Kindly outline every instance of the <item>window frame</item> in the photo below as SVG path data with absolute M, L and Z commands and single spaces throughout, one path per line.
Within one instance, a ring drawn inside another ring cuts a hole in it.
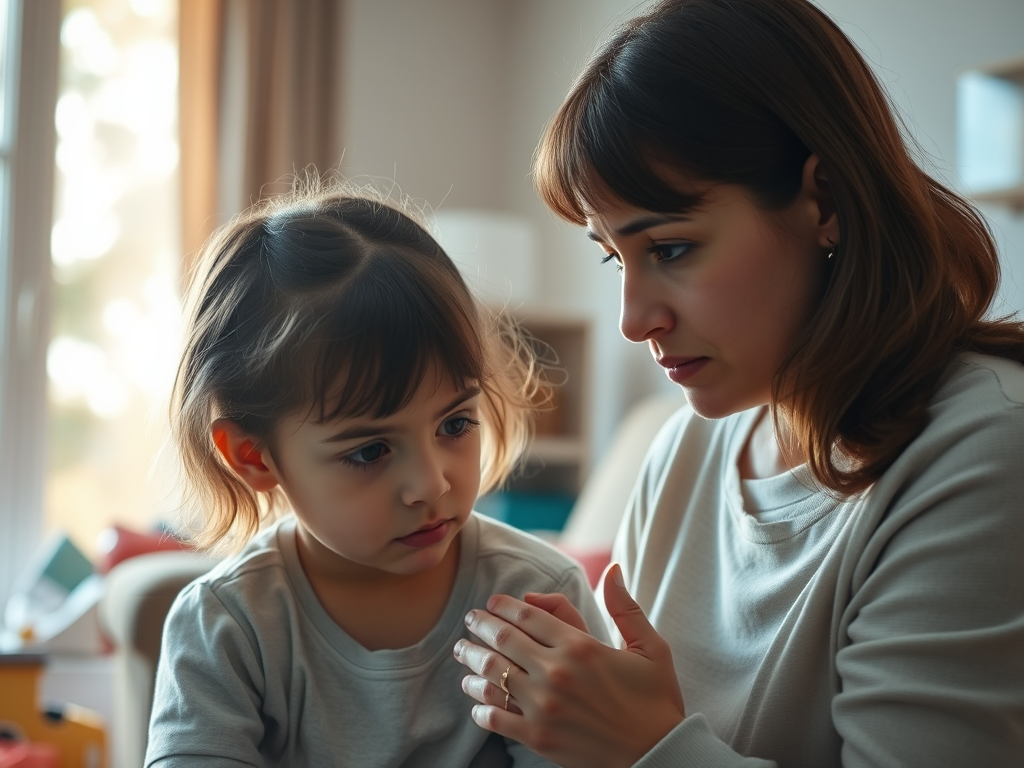
M 43 528 L 43 495 L 46 467 L 46 352 L 48 340 L 51 285 L 50 235 L 53 211 L 56 133 L 54 118 L 58 88 L 61 0 L 10 0 L 7 39 L 5 135 L 7 173 L 0 208 L 0 605 L 4 605 L 15 581 L 40 544 Z

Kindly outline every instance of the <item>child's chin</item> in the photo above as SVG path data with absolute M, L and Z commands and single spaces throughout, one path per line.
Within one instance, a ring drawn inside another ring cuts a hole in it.
M 402 558 L 402 562 L 396 565 L 396 570 L 406 575 L 413 575 L 427 571 L 438 566 L 445 560 L 457 538 L 458 530 L 449 534 L 444 540 L 427 546 L 413 548 Z

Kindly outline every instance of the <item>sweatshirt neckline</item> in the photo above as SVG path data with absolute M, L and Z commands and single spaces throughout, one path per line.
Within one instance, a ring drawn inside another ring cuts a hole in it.
M 816 485 L 806 463 L 773 477 L 742 481 L 739 471 L 739 459 L 743 448 L 759 420 L 765 413 L 766 406 L 760 406 L 738 414 L 727 448 L 724 483 L 726 502 L 730 517 L 745 537 L 756 543 L 773 544 L 785 541 L 800 534 L 841 507 L 844 503 Z
M 430 663 L 442 653 L 450 655 L 452 646 L 464 632 L 463 617 L 467 610 L 472 587 L 475 580 L 479 546 L 479 521 L 471 514 L 459 534 L 460 544 L 458 568 L 449 598 L 438 622 L 419 642 L 406 648 L 370 650 L 360 644 L 340 627 L 328 614 L 317 597 L 302 567 L 298 555 L 294 517 L 284 521 L 276 533 L 288 577 L 298 598 L 299 606 L 325 641 L 351 668 L 372 674 L 393 677 L 404 677 Z

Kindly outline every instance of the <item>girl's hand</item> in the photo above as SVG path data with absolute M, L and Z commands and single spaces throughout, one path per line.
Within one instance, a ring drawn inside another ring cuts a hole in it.
M 684 718 L 685 711 L 668 644 L 657 633 L 625 589 L 618 564 L 610 567 L 603 578 L 605 603 L 624 640 L 624 650 L 611 649 L 588 635 L 580 616 L 550 596 L 531 596 L 532 605 L 501 594 L 488 600 L 488 611 L 474 610 L 466 617 L 468 628 L 490 648 L 463 641 L 456 644 L 455 657 L 475 673 L 464 678 L 463 690 L 481 704 L 473 708 L 474 721 L 480 726 L 517 741 L 564 768 L 625 768 L 634 764 Z M 502 675 L 508 669 L 506 683 L 510 696 L 508 712 L 504 709 L 505 694 L 500 687 Z

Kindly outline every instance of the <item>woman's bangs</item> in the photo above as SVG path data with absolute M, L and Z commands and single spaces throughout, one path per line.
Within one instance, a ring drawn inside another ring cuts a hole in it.
M 663 212 L 682 210 L 696 206 L 701 196 L 675 188 L 655 169 L 658 165 L 684 173 L 682 159 L 660 149 L 655 138 L 645 133 L 639 123 L 639 105 L 631 104 L 627 84 L 617 84 L 609 72 L 579 85 L 578 89 L 555 116 L 539 148 L 536 167 L 538 191 L 546 203 L 559 215 L 571 222 L 582 225 L 589 214 L 601 210 L 609 201 L 620 201 L 647 210 Z
M 453 294 L 448 278 L 440 279 L 435 266 L 421 261 L 411 269 L 407 258 L 390 255 L 373 259 L 352 285 L 346 287 L 342 299 L 335 302 L 319 332 L 310 385 L 314 415 L 322 422 L 348 417 L 365 416 L 381 419 L 397 412 L 410 402 L 423 382 L 433 365 L 440 380 L 444 376 L 459 388 L 467 388 L 483 376 L 483 353 L 474 325 L 473 311 L 468 292 L 463 299 Z

